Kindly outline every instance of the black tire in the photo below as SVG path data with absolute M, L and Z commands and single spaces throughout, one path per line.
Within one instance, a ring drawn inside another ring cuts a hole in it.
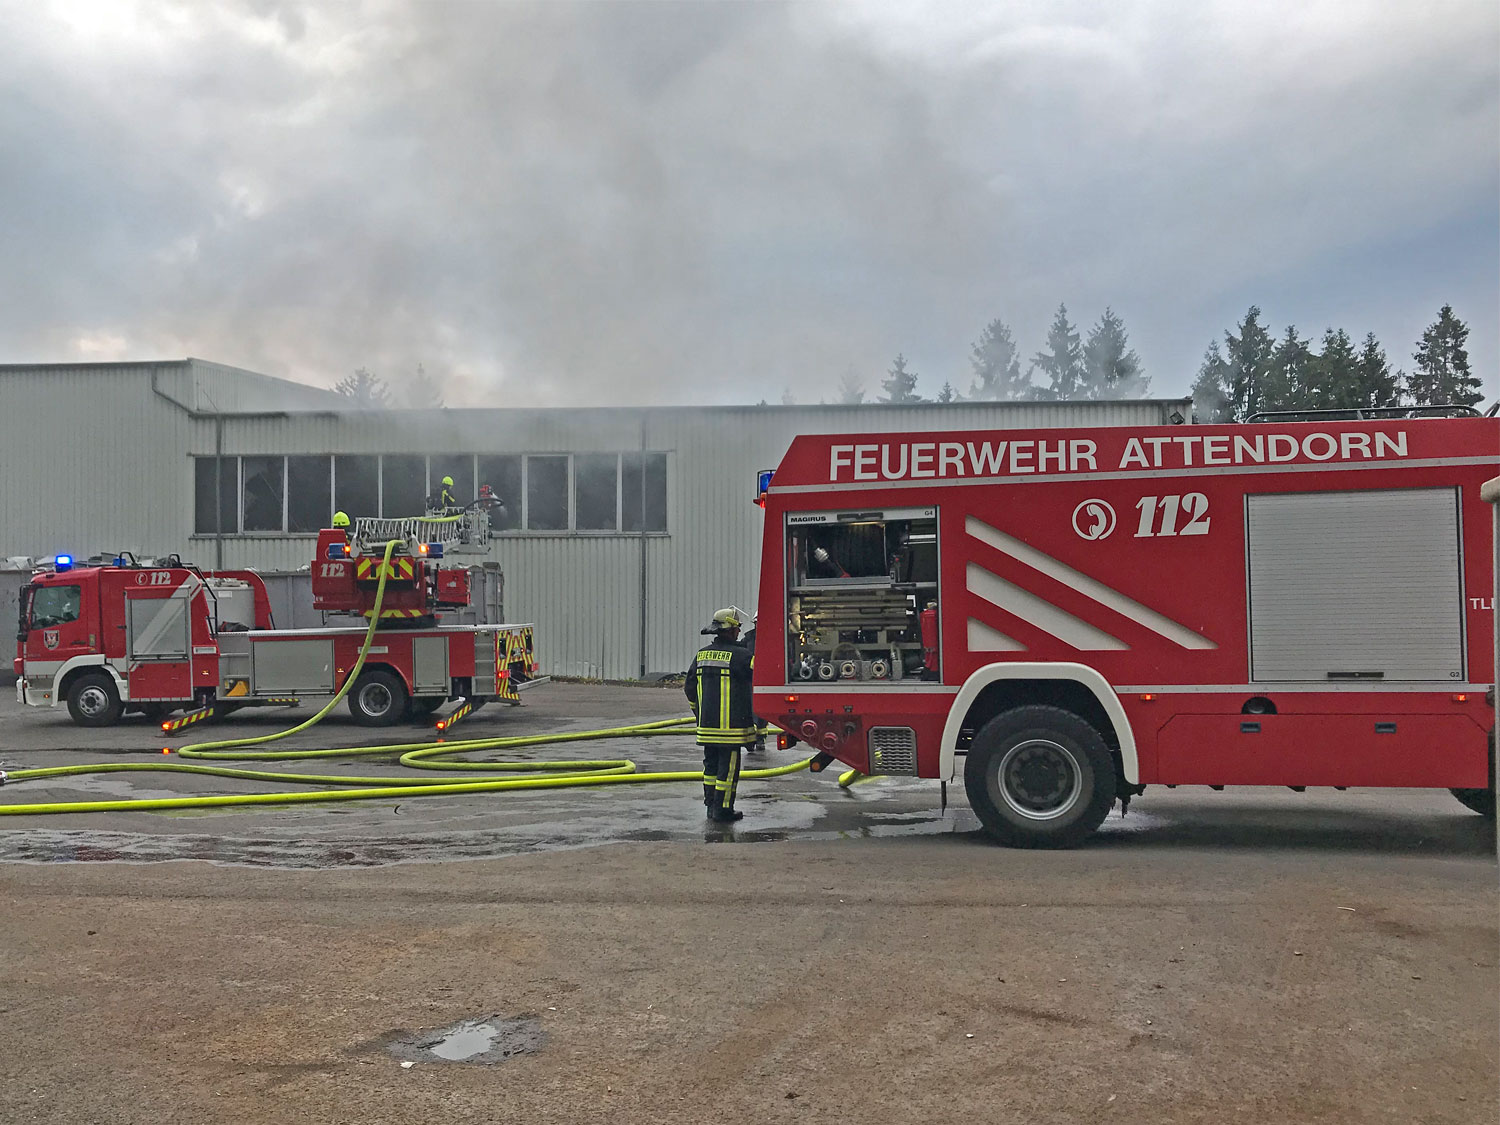
M 1485 818 L 1491 820 L 1496 819 L 1495 739 L 1495 732 L 1489 734 L 1488 747 L 1490 780 L 1488 788 L 1451 789 L 1450 791 L 1465 807 Z
M 113 680 L 109 674 L 104 672 L 88 672 L 81 675 L 70 684 L 67 695 L 67 706 L 75 724 L 86 727 L 102 727 L 115 725 L 119 720 L 123 711 L 123 706 Z
M 1496 820 L 1496 795 L 1493 789 L 1451 789 L 1452 794 L 1465 806 L 1474 812 L 1487 819 Z
M 990 720 L 976 733 L 966 758 L 965 785 L 969 801 L 985 829 L 1004 845 L 1025 848 L 1069 848 L 1078 846 L 1098 828 L 1114 803 L 1116 790 L 1116 763 L 1097 729 L 1077 714 L 1053 706 L 1031 705 L 1014 708 Z
M 408 692 L 402 679 L 390 671 L 376 668 L 363 672 L 348 695 L 348 708 L 355 722 L 361 726 L 378 727 L 395 725 L 406 715 L 409 701 Z

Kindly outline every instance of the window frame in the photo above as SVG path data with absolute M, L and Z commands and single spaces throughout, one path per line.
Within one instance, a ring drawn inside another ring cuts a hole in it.
M 478 461 L 482 457 L 516 456 L 519 460 L 518 526 L 492 530 L 492 538 L 614 537 L 618 538 L 671 537 L 671 451 L 651 449 L 612 452 L 588 450 L 467 453 L 460 456 L 468 459 L 469 475 L 476 491 L 480 482 Z M 194 513 L 191 539 L 205 540 L 218 538 L 255 539 L 275 538 L 316 539 L 317 531 L 289 531 L 291 481 L 289 460 L 293 457 L 325 458 L 328 466 L 329 521 L 338 504 L 339 457 L 366 457 L 373 458 L 376 512 L 384 511 L 386 457 L 422 457 L 428 492 L 431 496 L 433 453 L 367 453 L 346 451 L 322 453 L 272 454 L 191 454 L 194 465 Z M 614 528 L 578 528 L 576 458 L 585 457 L 614 457 Z M 281 459 L 281 529 L 245 531 L 244 458 Z M 648 457 L 661 456 L 663 528 L 626 530 L 625 491 L 626 457 L 639 457 L 642 476 L 645 480 Z M 565 527 L 533 529 L 530 497 L 531 463 L 534 458 L 562 458 L 566 474 L 564 496 L 567 518 Z M 197 531 L 197 464 L 201 461 L 213 462 L 216 458 L 232 469 L 220 489 L 234 492 L 236 529 Z
M 283 507 L 282 530 L 279 534 L 286 537 L 307 537 L 316 538 L 318 531 L 294 531 L 290 529 L 291 485 L 291 459 L 296 458 L 316 458 L 326 461 L 328 497 L 328 504 L 324 519 L 330 522 L 334 511 L 335 479 L 335 455 L 330 453 L 299 454 L 283 454 Z M 327 527 L 328 523 L 321 525 Z
M 234 454 L 238 463 L 238 486 L 239 508 L 238 517 L 239 535 L 243 537 L 281 537 L 287 534 L 287 496 L 288 492 L 287 469 L 287 455 L 263 454 Z M 246 525 L 246 489 L 247 477 L 244 463 L 247 458 L 273 463 L 280 459 L 280 527 L 276 529 L 248 529 Z

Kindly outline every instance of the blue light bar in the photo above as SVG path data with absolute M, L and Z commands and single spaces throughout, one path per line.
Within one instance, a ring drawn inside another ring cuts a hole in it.
M 433 542 L 425 545 L 425 552 L 427 558 L 434 559 L 440 559 L 444 557 L 444 544 L 440 542 Z
M 769 489 L 775 470 L 771 469 L 759 471 L 757 485 L 757 495 L 764 495 Z
M 55 556 L 55 569 L 58 571 L 65 571 L 72 568 L 73 563 L 73 559 L 71 555 L 63 554 L 59 554 Z

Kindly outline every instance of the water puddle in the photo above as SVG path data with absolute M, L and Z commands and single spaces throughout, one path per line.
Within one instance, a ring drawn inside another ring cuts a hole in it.
M 507 1019 L 498 1014 L 463 1021 L 441 1028 L 414 1032 L 398 1031 L 387 1037 L 384 1043 L 385 1050 L 405 1064 L 447 1062 L 490 1065 L 520 1054 L 533 1054 L 545 1044 L 545 1034 L 535 1017 Z
M 470 1021 L 465 1021 L 428 1049 L 435 1055 L 448 1061 L 465 1061 L 488 1051 L 500 1030 L 492 1024 Z

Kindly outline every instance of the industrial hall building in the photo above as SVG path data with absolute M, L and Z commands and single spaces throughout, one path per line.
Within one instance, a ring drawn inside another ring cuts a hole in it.
M 538 658 L 545 674 L 626 680 L 682 671 L 698 644 L 698 629 L 717 608 L 731 604 L 754 609 L 763 511 L 754 503 L 758 471 L 775 467 L 795 435 L 1162 424 L 1191 415 L 1188 400 L 796 406 L 360 409 L 331 391 L 191 358 L 160 362 L 0 365 L 0 563 L 10 559 L 11 593 L 31 564 L 65 552 L 79 559 L 128 551 L 145 558 L 174 554 L 205 568 L 253 568 L 268 574 L 306 574 L 320 529 L 338 509 L 353 517 L 417 515 L 444 475 L 464 502 L 486 483 L 505 501 L 505 516 L 495 521 L 487 559 L 503 573 L 503 619 L 535 623 Z

